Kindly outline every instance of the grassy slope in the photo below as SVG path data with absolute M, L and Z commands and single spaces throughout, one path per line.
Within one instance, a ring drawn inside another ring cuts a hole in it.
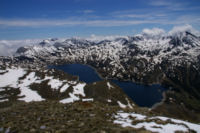
M 25 103 L 21 102 L 14 105 L 10 107 L 6 108 L 0 110 L 0 119 L 1 117 L 0 125 L 0 129 L 3 129 L 4 131 L 9 128 L 13 132 L 65 132 L 74 133 L 81 132 L 85 133 L 94 132 L 103 133 L 107 132 L 120 133 L 130 133 L 134 132 L 143 133 L 149 132 L 143 129 L 123 128 L 115 124 L 113 124 L 112 119 L 113 114 L 119 110 L 123 110 L 117 106 L 113 106 L 104 104 L 97 102 L 76 102 L 72 104 L 63 104 L 53 101 L 46 101 L 44 102 L 39 102 Z M 142 112 L 140 108 L 138 111 Z

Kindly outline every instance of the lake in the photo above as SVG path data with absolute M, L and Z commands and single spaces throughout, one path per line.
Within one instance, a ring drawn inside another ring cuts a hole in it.
M 162 94 L 166 89 L 160 85 L 157 84 L 153 85 L 148 85 L 137 84 L 133 82 L 120 81 L 116 80 L 110 80 L 117 85 L 121 88 L 122 88 L 125 93 L 138 105 L 142 107 L 151 107 L 155 104 L 161 101 L 163 98 Z M 80 64 L 65 64 L 67 65 L 49 66 L 49 68 L 54 68 L 59 70 L 63 70 L 63 71 L 72 75 L 76 75 L 79 76 L 79 80 L 88 83 L 90 83 L 102 80 L 93 68 L 89 66 Z

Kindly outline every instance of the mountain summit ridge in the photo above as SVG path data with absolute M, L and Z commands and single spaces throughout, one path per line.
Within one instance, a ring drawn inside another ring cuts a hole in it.
M 163 61 L 162 57 L 163 58 L 168 57 L 170 60 L 174 58 L 181 58 L 184 56 L 189 61 L 197 61 L 199 55 L 200 45 L 200 38 L 190 32 L 186 31 L 187 32 L 180 32 L 179 35 L 171 36 L 168 35 L 156 37 L 147 36 L 146 34 L 142 35 L 138 35 L 131 37 L 130 36 L 124 37 L 118 37 L 114 39 L 108 40 L 109 39 L 102 40 L 97 42 L 85 39 L 77 38 L 72 38 L 61 42 L 61 41 L 53 39 L 44 40 L 38 44 L 29 46 L 21 47 L 17 50 L 15 56 L 26 56 L 32 58 L 37 58 L 37 56 L 42 56 L 39 58 L 43 58 L 42 55 L 51 57 L 52 54 L 62 57 L 69 54 L 71 49 L 82 49 L 88 52 L 90 52 L 93 50 L 101 49 L 107 52 L 110 51 L 107 49 L 112 49 L 110 52 L 117 50 L 119 53 L 129 55 L 127 56 L 135 55 L 138 57 L 144 58 L 147 60 L 153 59 L 153 62 L 156 64 Z M 117 57 L 113 53 L 114 58 Z M 101 52 L 96 54 L 101 55 Z

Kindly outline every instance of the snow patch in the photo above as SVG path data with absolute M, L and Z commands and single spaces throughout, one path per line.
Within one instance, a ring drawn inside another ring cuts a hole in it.
M 60 90 L 61 93 L 65 92 L 69 87 L 70 85 L 66 83 Z
M 0 102 L 4 102 L 9 101 L 8 99 L 0 99 Z
M 0 75 L 0 91 L 2 91 L 1 87 L 7 87 L 18 88 L 20 89 L 20 93 L 19 96 L 24 96 L 21 98 L 19 98 L 19 100 L 23 100 L 26 102 L 36 101 L 40 101 L 45 100 L 35 91 L 30 89 L 30 85 L 34 83 L 38 83 L 39 84 L 44 81 L 49 80 L 48 83 L 48 85 L 50 85 L 52 89 L 56 89 L 57 91 L 59 88 L 61 93 L 66 91 L 69 87 L 70 85 L 74 85 L 73 88 L 73 93 L 71 93 L 68 95 L 71 97 L 60 101 L 64 103 L 68 103 L 79 100 L 80 99 L 79 96 L 85 96 L 84 89 L 85 83 L 78 83 L 77 85 L 77 81 L 71 81 L 55 79 L 54 78 L 53 76 L 48 76 L 46 75 L 44 79 L 41 79 L 35 75 L 35 72 L 30 72 L 29 75 L 28 73 L 24 79 L 19 79 L 19 78 L 24 76 L 27 72 L 24 69 L 20 68 L 11 68 L 5 70 L 6 73 Z M 1 103 L 3 100 L 0 101 Z
M 118 105 L 122 108 L 128 108 L 126 107 L 133 109 L 134 104 L 132 105 L 131 105 L 129 100 L 128 99 L 127 97 L 126 100 L 128 103 L 128 105 L 126 105 L 122 103 L 119 101 L 117 101 Z
M 85 96 L 84 89 L 84 88 L 86 84 L 87 83 L 79 83 L 75 86 L 73 86 L 74 90 L 73 94 L 78 95 L 80 95 Z
M 80 95 L 84 97 L 85 95 L 84 90 L 84 86 L 85 88 L 86 83 L 79 83 L 75 86 L 73 86 L 73 91 L 74 92 L 70 93 L 69 94 L 70 97 L 62 100 L 60 100 L 60 102 L 65 104 L 66 103 L 72 103 L 72 102 L 80 100 L 79 95 L 80 97 Z
M 169 120 L 175 123 L 179 124 L 183 124 L 187 125 L 190 129 L 194 129 L 192 130 L 197 129 L 194 131 L 198 131 L 196 132 L 200 133 L 200 125 L 188 122 L 176 119 L 172 118 L 165 117 L 161 116 L 155 116 L 157 117 L 152 117 L 152 119 L 159 119 L 163 121 L 165 121 Z
M 48 85 L 50 85 L 52 89 L 56 89 L 56 90 L 60 88 L 60 87 L 63 83 L 63 82 L 57 79 L 50 79 L 48 83 Z
M 92 98 L 86 98 L 81 100 L 84 102 L 93 102 L 95 100 Z
M 126 100 L 128 103 L 128 105 L 127 106 L 132 109 L 134 108 L 131 106 L 134 106 L 134 104 L 131 105 L 130 101 L 129 101 L 127 97 Z
M 118 105 L 122 108 L 126 108 L 126 105 L 122 103 L 119 101 L 117 101 Z
M 18 85 L 20 88 L 20 92 L 21 90 L 20 96 L 26 96 L 22 98 L 19 99 L 22 100 L 23 100 L 27 102 L 35 101 L 39 101 L 46 100 L 42 98 L 37 92 L 30 89 L 29 86 L 33 83 L 40 83 L 42 82 L 38 80 L 37 82 L 37 78 L 35 76 L 35 72 L 31 72 L 25 79 L 21 81 L 22 82 Z
M 109 98 L 107 101 L 108 102 L 110 102 L 108 103 L 112 102 Z
M 176 131 L 189 132 L 189 130 L 193 130 L 197 132 L 198 133 L 200 133 L 200 125 L 187 122 L 180 120 L 164 117 L 156 116 L 158 117 L 147 117 L 147 116 L 135 113 L 126 113 L 122 111 L 120 111 L 114 116 L 115 118 L 114 123 L 119 124 L 123 127 L 141 128 L 146 128 L 144 129 L 148 130 L 152 132 L 167 133 L 175 133 Z M 167 120 L 169 120 L 174 123 L 160 124 L 152 121 L 158 119 L 159 119 L 163 121 L 163 122 L 167 122 Z M 137 120 L 137 124 L 131 124 L 135 121 L 133 120 Z M 153 120 L 149 122 L 145 122 L 145 120 Z M 138 122 L 139 119 L 142 122 Z
M 0 70 L 0 73 L 4 73 L 8 71 L 5 70 Z
M 107 85 L 109 89 L 114 88 L 110 83 L 111 82 L 107 82 Z
M 18 79 L 24 75 L 25 74 L 27 73 L 21 68 L 11 68 L 13 69 L 9 69 L 5 70 L 8 72 L 6 73 L 5 73 L 2 75 L 0 75 L 0 87 L 4 87 L 8 86 L 10 87 L 17 88 L 18 80 Z

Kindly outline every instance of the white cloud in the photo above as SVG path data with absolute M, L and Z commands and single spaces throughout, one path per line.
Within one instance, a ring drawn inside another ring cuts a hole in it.
M 0 56 L 9 56 L 14 54 L 19 47 L 30 45 L 36 44 L 40 42 L 42 40 L 38 39 L 33 39 L 31 40 L 0 40 Z
M 171 5 L 171 2 L 162 0 L 154 0 L 150 2 L 150 5 L 155 6 L 167 6 Z
M 0 21 L 0 25 L 6 26 L 10 26 L 25 27 L 30 27 L 45 26 L 56 26 L 69 25 L 73 25 L 80 24 L 80 22 L 76 21 L 67 21 L 67 20 L 65 21 L 61 20 L 63 21 L 57 20 L 5 20 L 1 19 Z
M 176 35 L 180 33 L 182 33 L 186 31 L 190 32 L 196 35 L 200 35 L 200 32 L 194 29 L 191 25 L 187 24 L 186 25 L 180 26 L 176 26 L 171 29 L 173 30 L 170 30 L 168 34 L 171 35 Z
M 158 12 L 152 11 L 148 11 L 137 13 L 132 12 L 134 11 L 129 11 L 123 12 L 117 12 L 110 14 L 111 16 L 107 19 L 99 17 L 94 18 L 96 17 L 91 18 L 87 16 L 83 17 L 76 17 L 65 19 L 0 19 L 0 28 L 11 27 L 40 27 L 57 26 L 55 27 L 62 26 L 69 26 L 67 27 L 74 26 L 78 26 L 99 27 L 106 27 L 123 26 L 127 26 L 143 24 L 160 24 L 167 25 L 172 24 L 170 25 L 185 24 L 196 24 L 196 25 L 200 23 L 200 19 L 199 15 L 189 14 L 181 15 L 177 16 L 176 14 L 170 13 L 163 11 Z M 84 10 L 86 11 L 81 11 L 84 12 L 92 12 L 92 10 Z
M 143 35 L 150 37 L 156 37 L 154 36 L 158 37 L 163 36 L 165 34 L 165 30 L 164 30 L 160 28 L 153 28 L 151 29 L 144 29 L 142 32 Z
M 93 34 L 89 37 L 85 38 L 86 39 L 92 41 L 98 42 L 104 40 L 115 40 L 115 39 L 120 37 L 123 38 L 127 38 L 127 36 L 116 35 L 106 36 L 101 36 Z
M 149 14 L 122 14 L 116 17 L 125 18 L 143 18 L 153 16 Z
M 184 22 L 186 24 L 193 24 L 200 25 L 200 16 L 198 15 L 182 15 L 184 16 L 179 16 L 176 21 L 179 22 L 177 21 L 181 22 Z
M 185 25 L 174 26 L 171 30 L 166 33 L 164 29 L 158 28 L 157 28 L 147 29 L 149 28 L 143 29 L 142 34 L 149 37 L 159 37 L 164 35 L 168 35 L 172 36 L 176 35 L 180 35 L 180 33 L 185 33 L 187 31 L 195 35 L 200 36 L 200 31 L 199 31 L 195 29 L 190 25 L 189 24 L 185 24 Z
M 0 45 L 0 56 L 4 56 L 11 55 L 12 51 L 9 51 L 11 50 L 4 45 Z
M 77 13 L 86 14 L 84 15 L 95 13 L 95 11 L 93 10 L 87 9 L 85 10 L 78 10 L 76 11 Z M 71 13 L 73 13 L 72 11 Z
M 188 10 L 188 3 L 184 2 L 178 2 L 174 0 L 150 0 L 150 1 L 149 5 L 157 7 L 162 7 L 164 9 L 165 8 L 172 11 L 175 11 Z
M 103 27 L 120 26 L 134 25 L 139 24 L 147 24 L 159 23 L 159 21 L 153 20 L 2 20 L 1 18 L 0 22 L 0 26 L 5 26 L 22 27 L 34 27 L 51 26 L 75 26 L 79 25 L 88 26 L 98 26 Z

